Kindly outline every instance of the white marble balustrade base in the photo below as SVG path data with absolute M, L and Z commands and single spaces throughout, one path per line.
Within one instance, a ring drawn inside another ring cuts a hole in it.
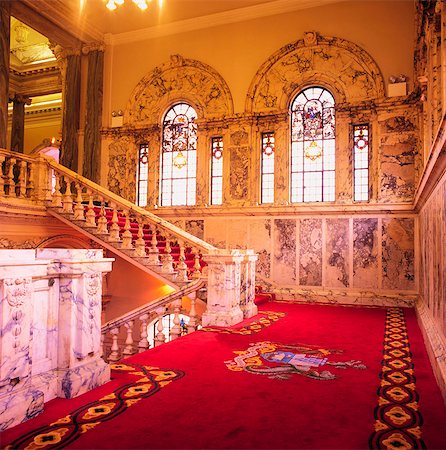
M 243 316 L 244 314 L 244 319 L 246 319 L 255 316 L 257 313 L 258 315 L 258 307 L 252 302 L 249 303 L 249 304 L 242 306 Z
M 217 326 L 226 327 L 234 325 L 244 320 L 243 311 L 238 307 L 228 311 L 219 311 L 211 312 L 207 311 L 203 314 L 202 319 L 202 326 Z

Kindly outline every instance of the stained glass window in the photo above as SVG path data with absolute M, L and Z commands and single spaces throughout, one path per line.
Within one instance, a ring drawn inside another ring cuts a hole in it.
M 262 133 L 262 143 L 261 166 L 261 203 L 274 203 L 274 162 L 275 138 L 273 132 Z
M 140 145 L 139 152 L 138 168 L 137 183 L 137 205 L 143 207 L 147 206 L 147 194 L 148 172 L 148 152 L 149 148 L 148 144 L 145 143 Z
M 321 87 L 309 87 L 299 93 L 291 104 L 291 202 L 322 202 L 335 200 L 335 102 L 331 92 Z
M 197 115 L 193 107 L 185 103 L 179 103 L 170 108 L 166 114 L 163 123 L 162 148 L 161 171 L 161 206 L 195 205 L 196 200 L 196 157 L 197 135 L 197 127 L 195 122 Z
M 223 169 L 223 137 L 213 137 L 212 140 L 211 170 L 211 205 L 222 205 L 222 191 Z
M 353 156 L 354 190 L 354 201 L 369 201 L 369 125 L 353 125 Z

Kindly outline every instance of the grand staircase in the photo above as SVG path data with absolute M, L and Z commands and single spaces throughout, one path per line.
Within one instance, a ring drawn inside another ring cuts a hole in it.
M 158 317 L 158 325 L 155 346 L 165 342 L 162 317 L 169 311 L 174 315 L 174 325 L 169 333 L 173 339 L 185 331 L 180 326 L 180 312 L 190 316 L 187 328 L 190 333 L 200 325 L 195 306 L 197 294 L 203 299 L 206 283 L 206 265 L 202 258 L 208 253 L 218 251 L 215 247 L 181 229 L 57 163 L 52 159 L 39 154 L 33 157 L 0 149 L 0 205 L 3 210 L 20 211 L 22 205 L 44 208 L 48 213 L 84 235 L 147 273 L 160 279 L 174 289 L 168 296 L 155 299 L 103 325 L 102 338 L 105 360 L 114 361 L 149 347 L 146 325 Z M 189 308 L 185 312 L 186 302 Z M 188 301 L 183 301 L 187 295 Z

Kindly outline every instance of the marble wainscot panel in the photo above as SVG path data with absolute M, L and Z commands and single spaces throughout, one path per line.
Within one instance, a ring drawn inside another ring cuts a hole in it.
M 248 220 L 242 218 L 238 219 L 227 219 L 228 234 L 227 247 L 233 249 L 246 249 L 248 245 Z
M 102 273 L 110 271 L 112 259 L 102 257 L 102 250 L 39 249 L 35 250 L 0 250 L 0 322 L 2 338 L 0 342 L 0 431 L 33 417 L 42 411 L 45 402 L 57 396 L 71 398 L 109 381 L 109 367 L 100 357 L 100 323 L 102 288 Z
M 185 223 L 185 231 L 201 239 L 205 238 L 204 237 L 204 220 L 200 219 L 195 219 L 197 220 L 186 220 Z
M 310 219 L 300 219 L 299 240 L 300 244 L 299 253 L 299 284 L 306 286 L 322 286 L 322 220 L 310 218 Z
M 260 281 L 271 278 L 271 219 L 253 219 L 249 221 L 249 248 L 253 248 L 258 255 L 258 259 L 256 263 L 256 274 Z
M 353 219 L 353 287 L 364 288 L 378 288 L 378 280 L 379 276 L 378 263 L 378 218 L 361 218 L 359 219 Z
M 217 217 L 207 217 L 205 223 L 205 232 L 204 230 L 205 239 L 209 244 L 213 245 L 218 248 L 223 249 L 226 247 L 226 240 L 227 242 L 226 233 L 226 219 L 221 218 Z
M 324 282 L 326 286 L 335 287 L 349 287 L 349 246 L 349 219 L 326 219 L 326 270 Z
M 386 289 L 405 290 L 415 290 L 414 252 L 414 219 L 410 218 L 384 218 L 382 221 L 382 288 Z
M 274 245 L 273 278 L 278 284 L 287 285 L 295 284 L 296 280 L 296 220 L 290 219 L 274 219 L 274 232 L 273 237 Z

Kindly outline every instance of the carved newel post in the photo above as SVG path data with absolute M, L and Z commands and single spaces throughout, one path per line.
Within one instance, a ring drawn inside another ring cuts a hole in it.
M 240 305 L 244 318 L 250 318 L 258 313 L 258 309 L 254 302 L 255 294 L 255 285 L 256 263 L 258 256 L 253 250 L 245 250 L 243 260 L 241 266 L 241 292 Z
M 243 320 L 243 313 L 240 307 L 241 279 L 241 266 L 244 256 L 240 250 L 219 250 L 217 249 L 203 256 L 204 261 L 208 264 L 207 309 L 202 317 L 202 325 L 207 326 L 211 325 L 218 326 L 231 326 Z
M 60 287 L 59 310 L 58 347 L 57 366 L 58 374 L 57 393 L 59 397 L 73 398 L 110 380 L 110 368 L 101 357 L 101 330 L 102 274 L 111 271 L 113 258 L 104 258 L 101 250 L 69 249 L 37 249 L 37 257 L 54 260 L 48 269 L 48 274 L 58 278 Z

